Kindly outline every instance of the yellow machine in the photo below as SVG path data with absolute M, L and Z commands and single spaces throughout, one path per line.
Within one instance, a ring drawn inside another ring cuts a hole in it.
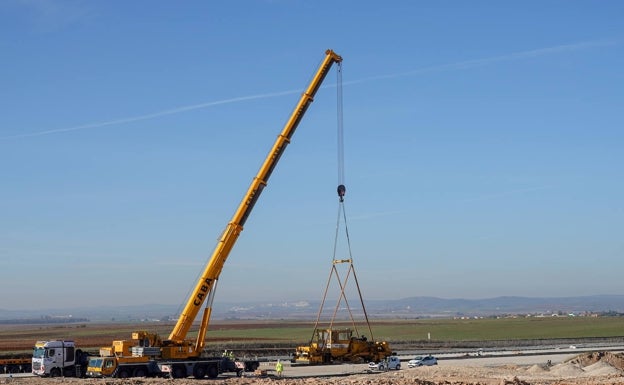
M 157 335 L 144 332 L 134 332 L 131 340 L 115 341 L 112 346 L 101 349 L 101 357 L 91 359 L 87 374 L 93 376 L 104 376 L 125 377 L 154 374 L 154 364 L 156 362 L 161 371 L 168 372 L 174 377 L 184 377 L 192 375 L 198 378 L 208 376 L 214 378 L 224 369 L 221 361 L 217 359 L 207 360 L 201 359 L 215 292 L 215 286 L 225 262 L 243 227 L 274 169 L 297 127 L 331 67 L 334 63 L 341 64 L 342 58 L 331 50 L 327 50 L 323 61 L 299 101 L 239 205 L 234 215 L 223 232 L 195 287 L 168 338 L 163 340 Z M 185 339 L 204 302 L 206 304 L 195 341 Z M 247 369 L 254 369 L 253 365 Z
M 364 336 L 353 336 L 353 330 L 349 328 L 342 329 L 316 329 L 313 340 L 309 345 L 297 347 L 295 354 L 295 363 L 316 364 L 327 364 L 341 362 L 362 363 L 372 361 L 378 362 L 393 354 L 387 342 L 380 342 L 370 341 Z
M 347 218 L 344 206 L 346 188 L 341 178 L 337 190 L 339 201 L 339 211 L 336 229 L 336 237 L 334 247 L 334 253 L 329 277 L 314 327 L 312 336 L 308 345 L 296 347 L 291 362 L 305 364 L 360 363 L 369 361 L 380 362 L 393 354 L 387 341 L 375 341 L 364 303 L 354 266 L 347 226 Z M 359 332 L 346 292 L 347 284 L 351 278 L 354 280 L 362 310 L 368 329 L 370 340 Z M 331 318 L 325 327 L 321 327 L 321 318 L 329 289 L 334 276 L 340 289 L 340 294 Z M 338 233 L 343 220 L 348 254 L 349 258 L 337 258 Z M 335 322 L 338 311 L 342 308 L 346 309 L 351 321 L 352 328 L 335 328 Z M 346 266 L 342 280 L 337 266 Z M 339 175 L 343 175 L 342 164 L 339 164 Z M 339 136 L 341 134 L 339 126 Z M 343 149 L 339 148 L 339 152 Z

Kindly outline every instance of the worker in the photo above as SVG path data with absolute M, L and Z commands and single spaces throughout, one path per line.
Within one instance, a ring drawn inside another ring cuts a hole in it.
M 282 377 L 283 367 L 283 365 L 279 359 L 278 358 L 275 369 L 278 377 Z

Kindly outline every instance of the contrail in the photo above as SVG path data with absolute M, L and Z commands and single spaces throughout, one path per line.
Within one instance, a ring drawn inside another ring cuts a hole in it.
M 65 128 L 55 129 L 11 136 L 0 137 L 0 139 L 22 138 L 40 136 L 63 132 L 74 131 L 92 128 L 96 128 L 113 125 L 151 119 L 163 116 L 220 105 L 240 102 L 250 100 L 268 98 L 286 95 L 301 92 L 301 90 L 293 90 L 289 91 L 285 91 L 255 95 L 239 97 L 198 104 L 179 107 L 149 114 L 136 116 L 101 122 L 91 123 L 83 125 Z
M 425 67 L 398 73 L 380 75 L 344 82 L 343 85 L 350 85 L 380 80 L 410 76 L 424 73 L 467 69 L 489 65 L 495 63 L 549 55 L 618 44 L 614 41 L 598 40 L 550 47 L 513 53 L 504 55 Z M 174 108 L 153 113 L 117 119 L 108 121 L 92 123 L 76 126 L 1 137 L 0 140 L 41 136 L 59 133 L 109 126 L 157 118 L 162 116 L 171 115 L 194 110 L 207 108 L 219 105 L 235 103 L 251 100 L 270 98 L 293 94 L 302 92 L 302 90 L 289 90 L 276 92 L 231 98 L 222 100 L 191 105 Z M 335 87 L 335 85 L 324 85 L 322 88 Z
M 510 61 L 520 59 L 537 57 L 566 52 L 570 52 L 597 47 L 608 46 L 618 44 L 614 41 L 601 40 L 599 41 L 581 42 L 579 43 L 555 46 L 546 48 L 524 51 L 493 57 L 470 60 L 447 64 L 431 66 L 392 74 L 380 75 L 342 83 L 347 85 L 361 83 L 376 80 L 387 79 L 415 75 L 430 72 L 437 72 L 475 68 L 488 65 L 499 62 Z

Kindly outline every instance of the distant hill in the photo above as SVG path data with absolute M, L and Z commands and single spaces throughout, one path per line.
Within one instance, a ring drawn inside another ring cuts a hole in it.
M 481 316 L 507 314 L 544 314 L 571 313 L 578 314 L 586 312 L 605 312 L 612 311 L 624 313 L 624 295 L 593 295 L 595 296 L 572 297 L 520 297 L 508 296 L 480 299 L 445 299 L 434 297 L 413 297 L 390 301 L 383 301 L 375 303 L 371 308 L 382 313 L 393 314 L 411 314 L 425 316 L 446 316 L 454 315 Z
M 370 300 L 365 302 L 367 312 L 370 318 L 414 318 L 472 316 L 488 316 L 510 314 L 575 314 L 609 312 L 624 313 L 624 295 L 594 295 L 577 297 L 499 297 L 480 299 L 448 299 L 433 297 L 414 297 L 392 300 Z M 54 322 L 107 322 L 112 321 L 131 322 L 173 319 L 180 313 L 180 305 L 146 304 L 137 306 L 56 308 L 24 310 L 16 311 L 0 309 L 0 323 L 17 322 L 39 323 Z M 288 319 L 315 320 L 320 306 L 319 301 L 296 301 L 276 303 L 254 302 L 235 303 L 227 302 L 215 303 L 212 315 L 212 319 Z M 355 318 L 362 314 L 358 301 L 350 301 Z M 327 301 L 324 309 L 332 311 L 336 302 Z

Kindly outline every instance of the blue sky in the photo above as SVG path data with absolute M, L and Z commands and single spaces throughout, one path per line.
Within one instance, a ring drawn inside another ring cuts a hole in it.
M 109 304 L 183 303 L 252 179 L 328 48 L 343 56 L 344 146 L 347 218 L 355 266 L 364 298 L 376 299 L 418 296 L 481 298 L 500 296 L 567 296 L 624 293 L 620 278 L 624 267 L 623 215 L 624 101 L 624 3 L 617 1 L 392 1 L 383 3 L 354 1 L 65 1 L 7 0 L 0 3 L 0 106 L 0 258 L 3 262 L 1 288 L 0 308 L 11 309 Z M 287 301 L 320 299 L 331 265 L 337 209 L 336 72 L 331 71 L 277 167 L 222 272 L 217 294 L 217 301 Z

